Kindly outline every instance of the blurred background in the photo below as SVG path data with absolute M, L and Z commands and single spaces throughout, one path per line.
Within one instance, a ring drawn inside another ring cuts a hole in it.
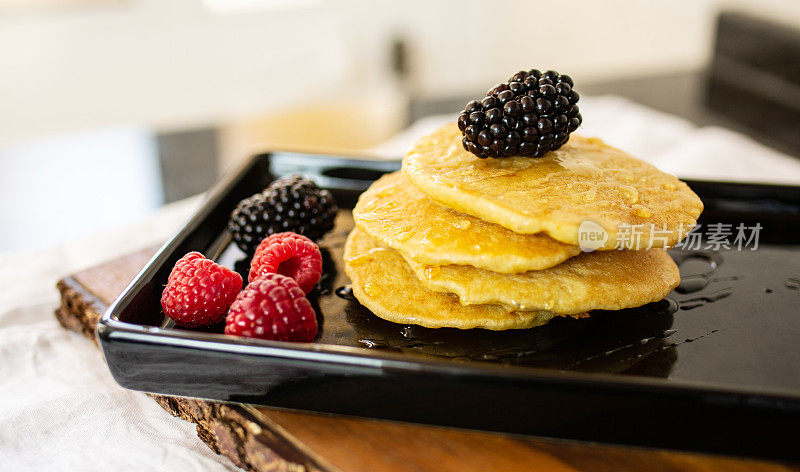
M 144 0 L 0 0 L 0 254 L 37 249 L 152 214 L 161 206 L 207 190 L 224 170 L 257 151 L 273 148 L 323 149 L 327 152 L 380 154 L 400 158 L 395 147 L 380 145 L 428 115 L 454 114 L 468 101 L 521 68 L 550 68 L 572 75 L 582 96 L 614 95 L 702 126 L 713 125 L 739 131 L 767 146 L 791 156 L 800 156 L 800 3 L 796 0 L 641 0 L 505 1 Z

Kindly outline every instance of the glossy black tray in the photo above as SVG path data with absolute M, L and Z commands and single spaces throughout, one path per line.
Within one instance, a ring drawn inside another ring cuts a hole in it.
M 342 268 L 342 246 L 353 221 L 349 210 L 360 192 L 382 173 L 398 169 L 399 162 L 370 161 L 284 152 L 256 156 L 216 186 L 203 207 L 155 256 L 102 318 L 96 332 L 111 371 L 120 386 L 150 392 L 519 434 L 798 460 L 796 442 L 800 419 L 800 188 L 707 182 L 689 182 L 707 205 L 701 223 L 762 224 L 758 250 L 671 251 L 685 277 L 680 287 L 661 302 L 618 312 L 595 312 L 587 319 L 557 319 L 540 328 L 499 332 L 480 330 L 428 329 L 389 323 L 374 316 L 351 297 Z M 165 321 L 158 298 L 175 261 L 193 249 L 246 274 L 247 263 L 225 229 L 229 214 L 239 200 L 263 189 L 275 176 L 301 172 L 332 191 L 342 208 L 336 227 L 322 242 L 325 272 L 319 288 L 309 296 L 319 315 L 320 332 L 315 342 L 301 345 L 222 336 L 222 325 L 196 331 L 175 328 Z

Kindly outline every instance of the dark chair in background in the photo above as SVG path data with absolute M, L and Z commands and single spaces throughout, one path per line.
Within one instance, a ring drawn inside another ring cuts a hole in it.
M 725 12 L 719 15 L 714 54 L 707 76 L 705 102 L 710 109 L 752 130 L 755 136 L 768 143 L 774 143 L 796 156 L 800 156 L 800 30 L 750 16 L 736 13 Z

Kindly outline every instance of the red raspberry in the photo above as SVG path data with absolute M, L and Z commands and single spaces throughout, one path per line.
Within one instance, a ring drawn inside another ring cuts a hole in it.
M 261 276 L 245 288 L 235 299 L 226 318 L 225 334 L 283 341 L 311 342 L 317 334 L 317 323 L 314 310 L 295 280 L 279 274 L 269 273 Z
M 161 304 L 165 314 L 171 318 L 179 325 L 193 327 L 216 323 L 222 319 L 236 296 L 241 291 L 243 280 L 239 274 L 208 259 L 198 252 L 190 252 L 177 262 L 171 272 L 161 298 Z
M 315 287 L 320 278 L 322 270 L 322 259 L 320 251 L 317 245 L 307 237 L 291 232 L 284 232 L 271 235 L 264 239 L 257 248 L 251 263 L 248 281 L 252 282 L 265 273 L 277 273 L 294 279 L 306 295 Z

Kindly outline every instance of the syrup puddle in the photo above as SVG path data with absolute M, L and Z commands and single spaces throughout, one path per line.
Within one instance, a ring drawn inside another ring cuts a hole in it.
M 407 325 L 402 328 L 401 333 L 404 338 L 409 339 L 413 339 L 417 337 L 418 333 L 417 334 L 418 328 L 415 326 L 411 325 Z
M 687 294 L 696 292 L 703 289 L 708 285 L 709 281 L 707 277 L 700 275 L 695 276 L 690 276 L 681 278 L 680 284 L 675 288 L 675 291 L 682 294 Z
M 707 285 L 712 282 L 729 281 L 735 281 L 740 280 L 740 276 L 734 276 L 714 278 L 709 278 L 705 275 L 691 275 L 682 277 L 680 283 L 675 290 L 677 293 L 684 294 L 688 294 L 696 292 L 706 288 Z
M 426 342 L 409 340 L 404 342 L 398 342 L 397 340 L 393 340 L 390 342 L 365 338 L 363 339 L 359 339 L 359 343 L 365 347 L 371 349 L 379 349 L 399 352 L 404 349 L 425 348 L 433 345 L 444 344 L 440 341 Z
M 707 276 L 714 272 L 722 262 L 721 258 L 718 255 L 700 252 L 696 252 L 678 256 L 676 261 L 683 277 L 696 276 Z
M 682 344 L 689 343 L 693 342 L 698 340 L 709 336 L 719 331 L 718 329 L 714 329 L 707 333 L 693 338 L 688 338 L 683 341 L 670 343 L 670 344 L 660 349 L 662 350 L 671 347 L 676 347 Z
M 711 282 L 734 281 L 740 280 L 740 276 L 710 277 L 722 263 L 722 258 L 717 254 L 699 253 L 690 253 L 678 258 L 677 263 L 681 272 L 681 281 L 674 291 L 680 294 L 690 294 L 706 289 Z M 680 301 L 679 305 L 681 310 L 691 310 L 730 296 L 733 290 L 731 286 L 708 294 Z
M 716 255 L 698 252 L 686 254 L 678 258 L 677 262 L 681 275 L 681 280 L 675 291 L 680 294 L 688 294 L 697 292 L 707 287 L 710 282 L 721 280 L 708 277 L 718 268 L 721 263 L 721 259 Z
M 732 288 L 728 287 L 706 295 L 685 300 L 680 302 L 680 309 L 684 311 L 694 309 L 730 296 L 732 293 Z
M 341 298 L 347 300 L 352 301 L 356 301 L 353 291 L 352 286 L 348 285 L 346 286 L 338 287 L 334 293 Z
M 643 338 L 635 342 L 611 349 L 599 354 L 593 355 L 580 360 L 572 364 L 572 368 L 587 362 L 603 357 L 612 355 L 621 351 L 636 347 L 641 347 L 655 340 L 664 339 L 673 335 L 678 331 L 675 329 L 669 329 L 656 336 Z M 669 344 L 673 346 L 679 345 L 676 343 Z M 641 355 L 633 357 L 641 357 Z
M 659 301 L 653 302 L 647 305 L 647 307 L 653 310 L 656 314 L 663 315 L 671 315 L 675 313 L 679 310 L 679 306 L 677 302 L 671 298 L 667 297 Z
M 573 364 L 573 367 L 592 360 L 613 354 L 626 349 L 644 345 L 654 340 L 666 338 L 676 333 L 675 329 L 665 330 L 660 336 L 648 338 L 644 338 L 635 343 L 633 343 L 610 350 L 603 353 L 585 358 Z M 631 360 L 638 359 L 642 359 L 667 349 L 671 349 L 686 343 L 691 343 L 709 336 L 720 331 L 715 329 L 708 333 L 681 341 L 677 342 L 672 342 L 647 353 L 638 354 L 624 359 L 619 363 L 623 364 Z

